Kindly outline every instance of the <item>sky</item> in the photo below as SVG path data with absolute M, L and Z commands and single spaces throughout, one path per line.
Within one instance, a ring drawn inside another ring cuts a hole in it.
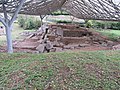
M 120 0 L 113 0 L 113 2 L 117 4 L 120 3 Z

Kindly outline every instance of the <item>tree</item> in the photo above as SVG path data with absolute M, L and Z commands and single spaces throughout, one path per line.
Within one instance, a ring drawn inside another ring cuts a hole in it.
M 7 5 L 6 7 L 8 0 L 1 0 L 0 2 L 2 5 L 4 16 L 5 17 L 0 17 L 0 22 L 2 22 L 2 23 L 5 27 L 6 31 L 7 45 L 7 49 L 8 53 L 13 53 L 12 39 L 11 30 L 13 29 L 11 28 L 13 23 L 17 16 L 25 1 L 26 0 L 20 0 L 18 6 L 16 8 L 15 12 L 13 14 L 12 18 L 9 19 L 8 16 L 9 11 L 8 13 L 7 10 Z

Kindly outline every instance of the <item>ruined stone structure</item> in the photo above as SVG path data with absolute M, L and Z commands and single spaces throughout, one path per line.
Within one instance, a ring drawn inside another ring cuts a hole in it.
M 13 52 L 12 39 L 11 30 L 12 25 L 18 14 L 18 13 L 22 14 L 35 15 L 40 15 L 38 16 L 42 17 L 42 15 L 50 14 L 50 13 L 59 9 L 65 10 L 65 11 L 74 16 L 81 19 L 88 19 L 103 20 L 120 21 L 120 0 L 0 0 L 0 13 L 4 13 L 4 17 L 3 18 L 0 14 L 0 22 L 4 25 L 6 30 L 7 44 L 7 50 L 10 54 L 11 53 Z M 10 13 L 14 13 L 13 14 L 11 18 L 8 18 L 8 14 Z
M 90 50 L 106 50 L 111 49 L 114 44 L 114 43 L 105 37 L 96 32 L 89 29 L 82 28 L 77 25 L 65 25 L 55 24 L 53 25 L 48 25 L 47 28 L 41 28 L 45 30 L 41 30 L 40 28 L 37 32 L 35 32 L 27 37 L 22 41 L 15 42 L 14 45 L 14 49 L 21 52 L 22 51 L 33 53 L 37 53 L 52 52 L 58 52 L 70 50 L 85 50 L 83 49 Z

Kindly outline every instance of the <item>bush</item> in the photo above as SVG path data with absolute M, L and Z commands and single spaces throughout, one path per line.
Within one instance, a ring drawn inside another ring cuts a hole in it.
M 35 28 L 33 20 L 29 18 L 29 19 L 26 20 L 23 28 L 26 30 L 27 29 L 31 29 Z
M 68 24 L 73 22 L 69 21 L 59 20 L 55 22 L 59 23 L 63 23 Z
M 58 11 L 53 12 L 52 15 L 69 15 L 67 12 L 58 10 Z
M 35 22 L 34 26 L 37 30 L 41 25 L 41 24 L 40 20 L 35 19 L 37 20 L 33 21 Z
M 25 19 L 21 16 L 19 16 L 18 21 L 18 23 L 20 27 L 24 27 L 25 23 Z
M 92 21 L 90 20 L 86 22 L 86 26 L 87 28 L 91 28 L 93 25 Z
M 92 20 L 94 21 L 90 20 L 92 22 L 93 26 L 91 27 L 96 28 L 109 29 L 111 29 L 120 30 L 120 22 L 114 22 L 108 21 L 110 22 L 106 21 L 98 21 Z
M 24 16 L 20 16 L 19 18 L 18 16 L 18 22 L 20 26 L 21 27 L 26 30 L 28 29 L 32 30 L 30 29 L 38 29 L 41 25 L 41 24 L 40 20 L 37 19 L 33 17 L 29 17 L 25 18 Z
M 117 26 L 120 31 L 120 22 L 119 23 L 118 21 Z

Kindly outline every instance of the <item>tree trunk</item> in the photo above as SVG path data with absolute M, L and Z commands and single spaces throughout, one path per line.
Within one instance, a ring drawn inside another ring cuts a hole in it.
M 12 38 L 11 31 L 11 27 L 9 26 L 6 27 L 6 32 L 7 44 L 7 49 L 8 53 L 13 53 Z

